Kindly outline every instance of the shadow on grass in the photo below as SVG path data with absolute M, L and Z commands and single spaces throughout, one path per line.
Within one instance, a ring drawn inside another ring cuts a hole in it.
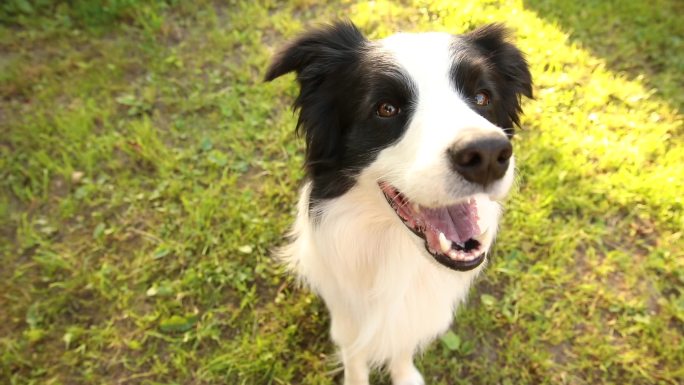
M 625 74 L 631 79 L 637 79 L 653 89 L 681 113 L 684 109 L 684 94 L 680 93 L 684 86 L 684 23 L 681 18 L 684 13 L 684 2 L 677 0 L 656 0 L 651 2 L 611 0 L 607 1 L 597 0 L 524 0 L 524 7 L 537 13 L 539 17 L 555 23 L 570 35 L 570 40 L 591 51 L 594 56 L 603 58 L 610 69 Z

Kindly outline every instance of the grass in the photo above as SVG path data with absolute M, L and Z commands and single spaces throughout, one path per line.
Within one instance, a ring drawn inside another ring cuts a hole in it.
M 634 2 L 494 1 L 316 2 L 308 0 L 247 2 L 112 0 L 102 1 L 10 0 L 0 5 L 0 332 L 0 382 L 11 384 L 331 384 L 340 379 L 331 373 L 334 349 L 327 337 L 328 319 L 323 303 L 289 279 L 270 257 L 291 223 L 297 188 L 302 177 L 302 142 L 293 136 L 294 118 L 289 108 L 296 90 L 291 78 L 264 85 L 260 80 L 274 50 L 305 27 L 337 17 L 350 17 L 373 39 L 398 30 L 463 32 L 487 22 L 504 21 L 515 30 L 517 43 L 527 54 L 535 80 L 536 99 L 525 103 L 524 128 L 515 139 L 520 172 L 492 261 L 456 318 L 452 331 L 417 360 L 429 384 L 678 384 L 684 382 L 684 214 L 683 38 L 682 4 L 676 1 Z M 389 379 L 377 373 L 374 383 L 387 384 Z

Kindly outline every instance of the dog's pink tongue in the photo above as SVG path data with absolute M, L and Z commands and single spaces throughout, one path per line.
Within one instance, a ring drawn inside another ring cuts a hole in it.
M 444 233 L 447 239 L 463 245 L 467 240 L 481 234 L 477 223 L 478 219 L 476 201 L 472 199 L 465 203 L 439 208 L 421 208 L 421 213 L 425 220 L 437 230 Z

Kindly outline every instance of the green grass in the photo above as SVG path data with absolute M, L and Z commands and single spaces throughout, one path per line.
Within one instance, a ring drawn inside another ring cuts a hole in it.
M 487 22 L 503 21 L 512 27 L 533 68 L 536 99 L 525 103 L 524 128 L 515 139 L 519 168 L 518 187 L 511 197 L 494 256 L 446 338 L 435 344 L 417 361 L 429 384 L 679 384 L 684 382 L 684 129 L 683 118 L 684 30 L 682 2 L 446 1 L 378 1 L 367 3 L 296 1 L 161 2 L 138 0 L 80 1 L 8 0 L 0 8 L 0 384 L 331 384 L 340 379 L 331 373 L 335 351 L 327 336 L 328 317 L 321 301 L 296 285 L 270 258 L 293 219 L 297 187 L 302 178 L 302 143 L 293 133 L 295 119 L 289 108 L 296 91 L 292 76 L 267 85 L 260 82 L 271 54 L 308 25 L 348 16 L 373 39 L 398 30 L 463 32 Z M 374 382 L 387 385 L 388 379 L 378 373 Z

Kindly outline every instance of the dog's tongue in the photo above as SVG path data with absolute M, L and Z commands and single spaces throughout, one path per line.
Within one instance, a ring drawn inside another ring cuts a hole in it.
M 480 234 L 480 230 L 477 222 L 479 218 L 477 214 L 477 208 L 475 200 L 471 198 L 468 202 L 440 208 L 427 208 L 421 207 L 420 213 L 424 220 L 432 226 L 438 232 L 435 234 L 426 234 L 429 243 L 436 246 L 438 241 L 439 232 L 443 232 L 447 239 L 462 245 L 468 240 Z

